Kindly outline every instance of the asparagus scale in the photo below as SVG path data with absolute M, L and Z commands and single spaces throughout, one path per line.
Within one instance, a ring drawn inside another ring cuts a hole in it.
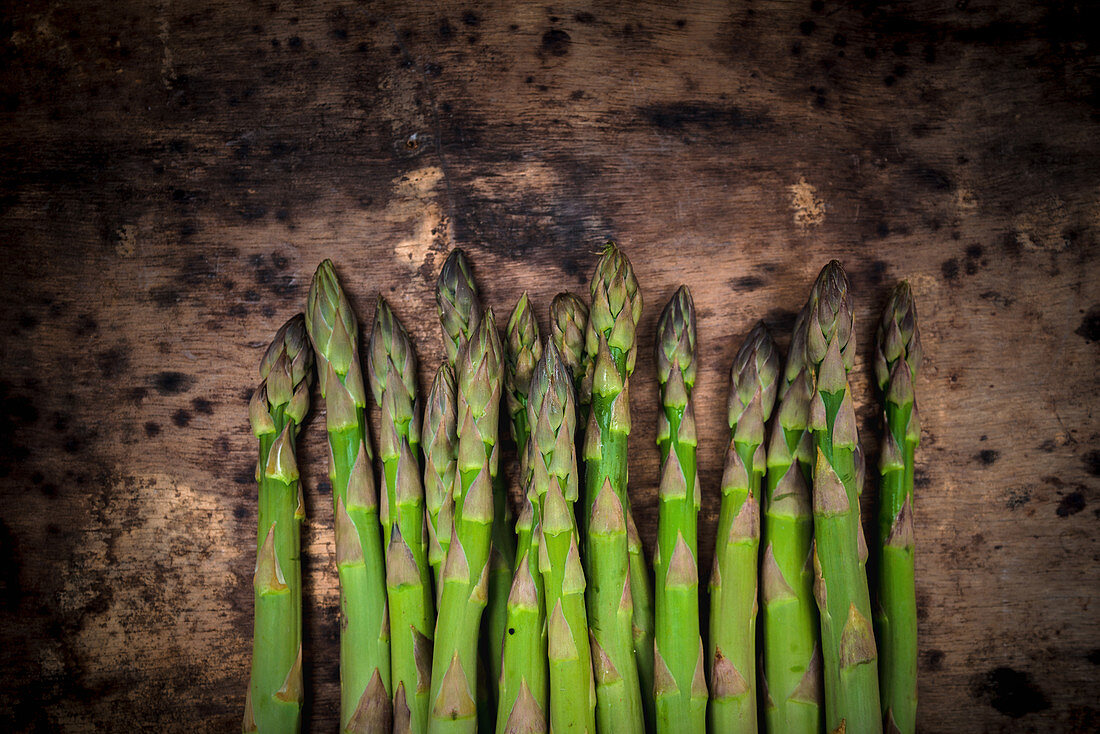
M 913 384 L 922 356 L 915 304 L 908 282 L 900 282 L 893 292 L 878 327 L 875 358 L 875 375 L 884 399 L 884 432 L 880 463 L 881 480 L 878 525 L 878 601 L 876 619 L 881 658 L 879 669 L 883 726 L 886 731 L 912 734 L 915 730 L 916 709 L 917 635 L 915 589 L 913 511 L 914 453 L 919 443 L 920 431 Z
M 700 633 L 697 542 L 697 514 L 701 503 L 696 458 L 697 437 L 691 396 L 696 374 L 696 335 L 694 306 L 689 289 L 683 285 L 666 306 L 659 321 L 656 356 L 662 410 L 658 414 L 657 440 L 662 462 L 659 498 L 658 543 L 654 561 L 655 583 L 655 697 L 657 732 L 672 734 L 679 732 L 703 734 L 706 729 L 707 687 L 705 678 L 703 648 Z
M 260 363 L 261 384 L 250 401 L 250 420 L 253 432 L 259 442 L 257 559 L 254 577 L 254 642 L 250 683 L 247 692 L 242 731 L 247 732 L 295 733 L 300 731 L 303 696 L 302 673 L 302 583 L 300 565 L 300 526 L 304 513 L 294 442 L 309 408 L 309 393 L 313 375 L 313 355 L 308 343 L 302 314 L 297 314 L 280 329 Z
M 330 456 L 330 473 L 335 509 L 336 559 L 340 585 L 342 623 L 340 641 L 341 731 L 357 733 L 389 730 L 392 721 L 389 628 L 382 535 L 366 413 L 366 397 L 358 347 L 358 322 L 340 286 L 331 260 L 320 263 L 309 290 L 305 320 L 316 358 L 320 388 L 326 407 L 326 426 Z

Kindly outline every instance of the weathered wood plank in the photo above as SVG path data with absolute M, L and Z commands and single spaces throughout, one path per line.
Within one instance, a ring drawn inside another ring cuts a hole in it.
M 663 303 L 681 281 L 691 285 L 698 308 L 701 350 L 697 400 L 704 499 L 702 568 L 712 555 L 724 430 L 726 372 L 742 336 L 762 317 L 783 341 L 818 268 L 833 255 L 845 261 L 855 285 L 860 344 L 854 383 L 864 444 L 873 457 L 879 429 L 868 370 L 874 319 L 895 278 L 910 277 L 918 300 L 928 360 L 917 385 L 924 426 L 917 509 L 922 731 L 1096 730 L 1100 716 L 1099 422 L 1100 230 L 1096 9 L 1081 3 L 696 3 L 684 10 L 652 3 L 539 6 L 497 1 L 482 4 L 126 2 L 6 3 L 0 39 L 0 242 L 0 346 L 5 366 L 0 385 L 0 724 L 15 732 L 118 727 L 226 731 L 238 726 L 250 654 L 254 495 L 246 403 L 263 347 L 280 323 L 302 306 L 311 273 L 322 257 L 334 258 L 367 325 L 379 291 L 389 298 L 417 343 L 425 382 L 441 355 L 432 294 L 435 273 L 453 245 L 469 250 L 487 299 L 503 316 L 526 288 L 542 314 L 559 289 L 583 290 L 603 238 L 616 237 L 634 261 L 645 295 L 631 442 L 631 489 L 645 541 L 655 539 L 653 330 Z M 309 517 L 304 543 L 309 731 L 333 730 L 337 697 L 337 599 L 322 424 L 315 418 L 301 440 Z

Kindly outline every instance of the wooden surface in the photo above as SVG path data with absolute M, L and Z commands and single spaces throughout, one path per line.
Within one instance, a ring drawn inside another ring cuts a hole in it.
M 645 295 L 631 437 L 631 492 L 645 541 L 653 547 L 656 515 L 652 338 L 659 309 L 681 281 L 692 286 L 699 313 L 703 568 L 708 568 L 717 513 L 727 371 L 742 336 L 762 317 L 783 341 L 817 271 L 830 256 L 843 259 L 855 288 L 860 345 L 854 378 L 863 442 L 874 459 L 879 432 L 869 370 L 874 318 L 896 278 L 912 280 L 928 357 L 916 386 L 924 423 L 917 491 L 921 730 L 929 732 L 1094 731 L 1100 728 L 1100 378 L 1100 178 L 1100 60 L 1097 5 L 1084 2 L 771 2 L 695 3 L 691 10 L 602 2 L 591 5 L 192 1 L 7 3 L 0 15 L 0 353 L 0 728 L 6 731 L 235 731 L 239 725 L 250 655 L 255 520 L 254 453 L 245 410 L 263 348 L 278 326 L 303 305 L 313 268 L 332 256 L 366 324 L 381 291 L 414 335 L 425 379 L 442 355 L 431 292 L 439 264 L 453 245 L 468 249 L 486 298 L 504 319 L 523 288 L 529 291 L 543 323 L 554 292 L 583 289 L 604 237 L 615 237 L 631 256 Z M 322 422 L 315 413 L 301 440 L 309 519 L 304 537 L 307 604 L 308 731 L 333 732 L 337 698 L 337 594 Z

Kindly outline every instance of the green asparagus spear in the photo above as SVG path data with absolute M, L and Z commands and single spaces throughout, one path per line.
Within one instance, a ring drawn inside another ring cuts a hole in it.
M 435 613 L 424 528 L 425 502 L 418 461 L 420 424 L 417 391 L 417 364 L 414 350 L 406 332 L 387 302 L 379 296 L 367 360 L 369 381 L 375 401 L 380 406 L 379 449 L 386 491 L 381 507 L 381 518 L 385 544 L 386 574 L 391 634 L 391 668 L 395 721 L 409 723 L 409 732 L 425 732 L 427 727 L 432 639 L 434 635 Z
M 589 613 L 592 657 L 595 676 L 598 730 L 602 732 L 641 732 L 644 726 L 643 694 L 638 676 L 631 631 L 633 603 L 630 592 L 627 520 L 622 504 L 609 479 L 605 479 L 594 501 L 586 536 L 588 588 L 587 607 Z
M 807 430 L 812 379 L 806 369 L 805 348 L 807 308 L 803 308 L 796 321 L 779 394 L 778 414 L 772 428 L 767 454 L 767 473 L 763 497 L 762 558 L 760 566 L 762 606 L 760 612 L 763 646 L 762 684 L 765 728 L 771 733 L 816 734 L 822 730 L 824 710 L 822 689 L 819 615 L 813 595 L 812 565 L 809 560 L 813 538 L 813 518 L 809 482 L 812 476 L 813 439 Z
M 575 450 L 572 457 L 573 475 L 562 474 L 567 469 L 561 456 L 554 457 L 559 434 L 575 434 L 575 414 L 569 416 L 566 408 L 571 392 L 561 388 L 555 370 L 552 341 L 544 354 L 541 344 L 536 347 L 539 358 L 530 375 L 528 389 L 524 391 L 525 425 L 531 430 L 538 428 L 541 442 L 527 441 L 524 477 L 527 493 L 524 511 L 517 522 L 517 534 L 519 541 L 518 563 L 509 600 L 508 634 L 505 638 L 500 702 L 497 720 L 497 734 L 525 732 L 545 732 L 547 728 L 548 682 L 548 661 L 545 596 L 542 574 L 539 569 L 542 499 L 551 480 L 547 464 L 556 473 L 552 479 L 577 484 Z M 537 484 L 534 479 L 534 468 L 539 468 Z M 547 456 L 543 454 L 542 446 L 546 446 Z
M 577 397 L 577 424 L 582 428 L 587 425 L 591 390 L 585 390 L 583 385 L 586 371 L 585 352 L 585 342 L 588 317 L 588 308 L 578 296 L 572 293 L 563 292 L 554 297 L 550 309 L 550 320 L 552 340 L 563 362 L 572 378 Z
M 568 292 L 560 293 L 553 299 L 550 310 L 551 338 L 567 371 L 570 375 L 575 389 L 576 421 L 576 450 L 579 462 L 583 462 L 584 450 L 584 434 L 589 420 L 591 397 L 591 386 L 586 384 L 586 364 L 585 345 L 588 316 L 588 308 L 578 296 Z M 586 547 L 585 534 L 586 526 L 583 521 L 578 527 L 581 547 Z M 584 485 L 583 463 L 578 465 L 579 484 Z M 581 502 L 583 515 L 585 503 Z
M 595 734 L 595 696 L 593 688 L 592 663 L 585 600 L 586 579 L 580 560 L 574 502 L 579 493 L 575 447 L 575 403 L 571 381 L 552 342 L 548 342 L 533 377 L 529 394 L 528 417 L 532 432 L 529 457 L 530 488 L 542 513 L 538 537 L 539 568 L 544 590 L 547 619 L 547 654 L 549 670 L 549 730 L 556 733 L 579 732 Z
M 885 427 L 880 464 L 881 478 L 878 544 L 879 595 L 877 613 L 877 629 L 882 658 L 879 672 L 882 698 L 883 726 L 886 731 L 911 734 L 915 731 L 916 703 L 917 630 L 914 576 L 914 540 L 912 506 L 915 450 L 919 442 L 920 430 L 912 383 L 920 366 L 922 355 L 916 310 L 909 284 L 903 281 L 894 290 L 878 328 L 875 361 L 876 378 L 885 400 Z
M 477 287 L 470 270 L 469 264 L 463 249 L 454 249 L 445 261 L 437 281 L 436 300 L 441 323 L 445 350 L 449 363 L 455 367 L 457 357 L 461 349 L 474 333 L 482 317 L 482 310 Z
M 524 293 L 516 304 L 508 323 L 506 339 L 504 343 L 505 355 L 504 379 L 505 383 L 505 397 L 510 417 L 510 427 L 521 466 L 521 477 L 526 474 L 524 466 L 527 459 L 527 446 L 530 430 L 526 413 L 528 392 L 533 372 L 542 355 L 542 345 L 540 341 L 538 325 L 530 306 L 527 293 Z
M 656 714 L 655 699 L 649 692 L 655 689 L 655 607 L 653 583 L 648 563 L 632 510 L 626 515 L 628 550 L 628 560 L 632 601 L 632 632 L 639 681 L 642 693 L 641 697 L 646 731 L 651 734 L 656 731 Z
M 260 364 L 261 383 L 250 402 L 250 422 L 260 447 L 257 471 L 259 488 L 258 507 L 257 561 L 254 578 L 255 625 L 251 677 L 246 697 L 243 732 L 299 733 L 302 702 L 302 587 L 300 565 L 300 527 L 304 511 L 295 454 L 295 439 L 308 409 L 314 359 L 307 339 L 302 314 L 297 314 L 280 329 Z
M 423 417 L 424 489 L 428 528 L 428 558 L 432 569 L 437 599 L 442 586 L 441 572 L 450 537 L 456 458 L 456 393 L 454 373 L 450 363 L 444 362 L 439 367 L 426 400 Z
M 699 617 L 697 522 L 700 498 L 696 458 L 697 439 L 691 395 L 696 375 L 694 306 L 689 289 L 683 285 L 667 304 L 658 324 L 656 359 L 662 409 L 658 416 L 657 441 L 662 460 L 657 551 L 655 555 L 655 700 L 658 732 L 673 734 L 679 732 L 703 734 L 706 730 L 707 689 Z
M 482 312 L 476 284 L 473 279 L 465 252 L 455 248 L 444 263 L 437 281 L 436 298 L 447 362 L 453 373 L 457 355 L 481 320 Z M 445 495 L 438 514 L 437 540 L 440 547 L 438 556 L 440 567 L 445 560 L 450 541 L 453 522 L 453 486 Z M 445 450 L 441 443 L 433 461 L 442 466 Z M 457 440 L 450 440 L 452 462 L 456 460 Z M 456 401 L 453 386 L 449 393 L 441 393 L 438 398 L 443 399 L 449 396 Z M 437 597 L 441 592 L 443 586 L 437 572 L 436 581 Z M 449 409 L 455 410 L 453 403 Z M 453 464 L 450 470 L 453 476 Z
M 586 493 L 584 505 L 587 580 L 593 655 L 595 659 L 597 710 L 601 731 L 639 732 L 645 727 L 643 700 L 652 700 L 653 680 L 640 676 L 646 660 L 652 675 L 653 652 L 651 591 L 644 561 L 639 571 L 630 565 L 629 545 L 630 507 L 627 489 L 627 443 L 630 426 L 628 381 L 636 359 L 635 329 L 642 310 L 642 299 L 631 265 L 614 243 L 608 243 L 591 281 L 592 304 L 586 330 L 586 392 L 590 389 L 591 409 L 584 447 Z M 650 601 L 648 609 L 638 609 L 640 596 Z M 615 496 L 601 499 L 605 491 Z
M 519 475 L 521 484 L 526 482 L 530 429 L 527 417 L 528 392 L 534 370 L 542 355 L 538 324 L 530 307 L 528 296 L 525 292 L 517 303 L 509 320 L 504 345 L 505 362 L 504 370 L 505 399 L 510 417 L 510 429 L 520 466 Z M 516 569 L 526 549 L 530 546 L 533 516 L 527 506 L 528 501 L 525 490 L 523 517 L 516 525 Z
M 497 473 L 499 410 L 502 386 L 502 350 L 493 315 L 489 309 L 457 357 L 457 467 L 455 484 L 452 535 L 443 571 L 432 666 L 430 732 L 475 732 L 478 726 L 475 699 L 477 692 L 478 641 L 482 615 L 487 601 L 488 572 L 494 510 L 493 479 Z
M 529 304 L 528 296 L 525 292 L 516 304 L 508 323 L 504 343 L 504 394 L 511 433 L 519 460 L 521 481 L 525 473 L 529 427 L 526 414 L 527 395 L 532 373 L 542 353 L 537 324 Z M 516 523 L 514 534 L 506 521 L 494 522 L 493 557 L 490 572 L 489 606 L 486 612 L 486 623 L 489 631 L 487 651 L 491 666 L 489 673 L 496 676 L 492 685 L 498 686 L 501 674 L 501 655 L 508 622 L 508 601 L 522 555 L 530 545 L 530 522 Z M 500 501 L 495 510 L 507 518 L 511 508 L 505 503 L 508 493 L 501 491 L 494 495 Z M 530 510 L 525 506 L 524 514 L 529 515 Z M 525 496 L 524 505 L 529 502 Z
M 340 649 L 341 709 L 341 731 L 353 733 L 388 730 L 392 720 L 389 631 L 382 535 L 372 465 L 373 461 L 365 412 L 366 399 L 358 347 L 358 323 L 337 279 L 333 263 L 327 259 L 319 265 L 310 287 L 305 321 L 316 356 L 320 388 L 326 404 L 326 423 L 330 456 L 330 478 L 334 494 L 336 557 L 340 583 L 342 623 Z
M 813 481 L 815 595 L 820 613 L 827 730 L 876 733 L 882 731 L 876 648 L 870 617 L 871 613 L 866 570 L 867 548 L 860 520 L 859 498 L 864 478 L 863 456 L 859 445 L 853 400 L 846 373 L 854 360 L 855 344 L 849 281 L 838 260 L 827 264 L 815 282 L 807 317 L 806 356 L 816 385 L 810 404 L 810 424 L 816 450 Z
M 763 324 L 759 322 L 747 337 L 734 360 L 728 402 L 730 437 L 722 483 L 722 497 L 711 583 L 710 639 L 708 648 L 713 694 L 708 716 L 712 730 L 727 732 L 757 732 L 756 642 L 757 580 L 760 528 L 758 498 L 766 464 L 764 443 L 766 423 L 772 411 L 778 387 L 778 359 L 772 338 Z
M 517 734 L 521 732 L 543 732 L 547 730 L 548 667 L 544 599 L 542 580 L 537 568 L 537 543 L 529 543 L 527 549 L 520 549 L 520 558 L 508 599 L 507 634 L 503 642 L 502 666 L 495 731 L 499 734 Z
M 515 544 L 512 512 L 507 496 L 507 489 L 504 475 L 495 475 L 493 487 L 494 513 L 486 623 L 483 627 L 481 647 L 482 663 L 492 668 L 484 674 L 489 683 L 489 695 L 478 699 L 479 719 L 487 721 L 496 709 L 495 699 L 500 669 L 500 648 L 506 620 L 506 608 L 511 576 L 515 561 Z M 482 317 L 482 311 L 477 288 L 465 253 L 460 249 L 454 249 L 445 262 L 437 282 L 437 301 L 447 355 L 452 364 L 462 347 L 475 331 Z

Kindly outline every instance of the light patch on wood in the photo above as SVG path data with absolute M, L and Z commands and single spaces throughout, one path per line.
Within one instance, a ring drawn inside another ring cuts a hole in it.
M 116 254 L 120 257 L 131 257 L 137 252 L 137 239 L 135 226 L 127 224 L 121 227 L 116 233 L 117 240 L 115 248 Z
M 119 477 L 104 493 L 103 521 L 91 524 L 71 563 L 64 565 L 64 589 L 60 604 L 64 611 L 83 615 L 83 626 L 74 638 L 74 647 L 92 677 L 118 669 L 120 649 L 126 651 L 127 664 L 136 670 L 155 670 L 163 666 L 166 639 L 187 642 L 172 652 L 181 658 L 176 664 L 206 668 L 209 660 L 219 658 L 241 671 L 248 669 L 248 647 L 227 646 L 224 626 L 230 599 L 241 582 L 231 571 L 240 549 L 231 509 L 215 491 L 201 491 L 160 474 L 143 477 Z M 201 579 L 175 570 L 180 560 L 197 556 L 207 559 Z M 104 608 L 93 613 L 82 611 L 105 587 L 114 591 Z M 139 685 L 129 694 L 136 700 L 145 700 L 151 692 Z M 255 562 L 255 547 L 245 552 L 247 566 Z M 88 573 L 89 569 L 103 569 L 103 573 Z M 152 625 L 159 631 L 150 635 Z
M 1071 225 L 1065 201 L 1057 196 L 1050 196 L 1043 199 L 1033 206 L 1026 209 L 1015 217 L 1014 224 L 1016 242 L 1025 250 L 1059 252 L 1066 250 L 1071 245 L 1064 233 Z
M 972 190 L 965 186 L 961 186 L 956 190 L 955 201 L 955 205 L 957 209 L 964 211 L 970 211 L 976 209 L 978 205 L 978 200 Z
M 393 197 L 381 215 L 385 221 L 395 223 L 408 223 L 412 230 L 411 236 L 397 242 L 394 246 L 394 251 L 400 261 L 414 270 L 425 264 L 434 266 L 434 251 L 447 251 L 446 242 L 450 240 L 449 221 L 437 199 L 437 188 L 444 177 L 443 170 L 435 165 L 413 171 L 392 181 Z
M 807 182 L 805 177 L 801 177 L 797 183 L 789 187 L 791 198 L 791 206 L 793 210 L 793 218 L 796 225 L 803 229 L 822 224 L 825 218 L 826 205 L 824 201 L 817 197 L 816 188 Z

